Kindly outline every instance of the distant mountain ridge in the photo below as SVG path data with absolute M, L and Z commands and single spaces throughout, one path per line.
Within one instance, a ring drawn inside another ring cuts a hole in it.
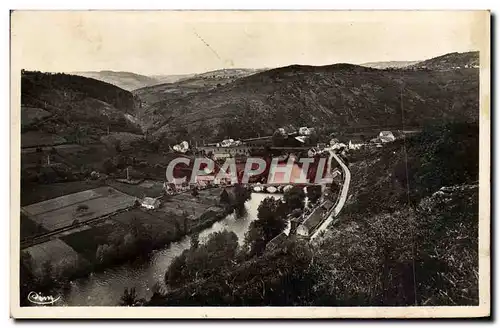
M 173 83 L 177 82 L 181 80 L 189 78 L 194 76 L 197 75 L 193 73 L 191 74 L 182 74 L 170 75 L 166 74 L 160 75 L 151 75 L 150 77 L 158 81 L 158 84 Z
M 435 71 L 416 69 L 404 69 L 382 70 L 347 64 L 336 64 L 324 66 L 293 65 L 264 71 L 234 80 L 226 84 L 205 86 L 186 93 L 182 86 L 187 80 L 171 85 L 166 88 L 158 86 L 142 88 L 133 93 L 144 102 L 138 115 L 144 126 L 160 139 L 165 136 L 182 136 L 199 140 L 218 139 L 226 137 L 241 138 L 268 134 L 278 127 L 286 125 L 326 127 L 330 129 L 353 126 L 400 124 L 404 115 L 405 125 L 419 125 L 426 122 L 452 119 L 470 121 L 478 120 L 478 69 L 468 69 L 449 71 Z
M 360 66 L 362 66 L 379 69 L 396 68 L 404 68 L 418 63 L 421 61 L 383 61 L 379 62 L 371 62 L 360 64 Z
M 125 90 L 130 91 L 147 86 L 154 85 L 160 83 L 158 80 L 152 77 L 129 72 L 119 71 L 104 70 L 100 71 L 73 72 L 70 74 L 91 78 L 115 85 Z
M 166 136 L 176 138 L 192 138 L 200 141 L 228 137 L 240 138 L 272 133 L 276 128 L 288 124 L 329 128 L 389 124 L 400 124 L 404 115 L 405 125 L 419 125 L 428 121 L 451 120 L 477 121 L 479 73 L 477 69 L 479 52 L 448 54 L 413 64 L 409 62 L 384 62 L 364 64 L 379 67 L 377 68 L 348 64 L 338 64 L 322 66 L 293 65 L 272 69 L 224 69 L 192 75 L 176 76 L 177 82 L 152 85 L 133 90 L 134 120 L 158 140 Z M 101 73 L 110 75 L 117 72 L 104 71 Z M 122 77 L 130 73 L 120 72 Z
M 176 76 L 176 82 L 159 84 L 134 90 L 133 93 L 144 102 L 146 107 L 150 104 L 160 101 L 166 98 L 172 100 L 177 99 L 181 99 L 187 95 L 194 93 L 215 89 L 227 84 L 235 81 L 238 79 L 246 77 L 264 70 L 265 69 L 244 69 L 239 68 L 235 69 L 222 69 L 196 74 L 189 74 L 180 76 Z

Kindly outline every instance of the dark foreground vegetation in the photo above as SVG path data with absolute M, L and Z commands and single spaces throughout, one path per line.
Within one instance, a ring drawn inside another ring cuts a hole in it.
M 236 306 L 261 305 L 322 305 L 339 306 L 368 305 L 376 306 L 435 305 L 478 305 L 478 124 L 453 123 L 442 126 L 432 126 L 413 138 L 389 145 L 384 148 L 365 152 L 361 157 L 352 156 L 350 168 L 353 176 L 351 196 L 348 204 L 340 219 L 318 243 L 310 244 L 301 239 L 289 238 L 272 250 L 265 250 L 262 246 L 285 227 L 285 216 L 291 209 L 285 203 L 268 199 L 259 206 L 258 220 L 252 225 L 243 246 L 239 248 L 235 234 L 227 232 L 215 233 L 205 245 L 195 244 L 174 261 L 164 277 L 170 290 L 167 294 L 156 293 L 146 304 L 152 306 L 179 305 L 232 305 Z M 401 174 L 401 165 L 408 166 L 408 174 Z

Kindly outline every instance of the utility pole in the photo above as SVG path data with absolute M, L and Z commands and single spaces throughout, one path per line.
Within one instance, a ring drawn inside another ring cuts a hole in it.
M 47 155 L 47 165 L 50 166 L 50 155 Z
M 126 169 L 127 181 L 129 180 L 129 168 L 127 167 Z

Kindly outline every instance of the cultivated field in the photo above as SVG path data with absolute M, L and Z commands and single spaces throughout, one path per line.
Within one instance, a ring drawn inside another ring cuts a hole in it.
M 213 204 L 209 205 L 200 202 L 195 198 L 189 195 L 184 194 L 180 194 L 172 197 L 169 201 L 164 203 L 162 207 L 158 210 L 170 214 L 179 215 L 179 213 L 187 212 L 188 215 L 192 215 L 193 219 L 197 219 L 210 207 L 216 205 L 215 202 Z
M 49 116 L 51 116 L 51 113 L 50 113 L 45 110 L 41 108 L 31 107 L 21 106 L 21 123 L 23 127 L 28 126 L 41 120 Z
M 41 202 L 66 195 L 100 187 L 104 185 L 101 181 L 78 181 L 47 184 L 31 184 L 22 186 L 21 201 L 21 206 L 25 206 L 36 203 Z
M 21 147 L 24 148 L 29 147 L 44 146 L 61 144 L 66 142 L 66 139 L 57 135 L 50 134 L 42 132 L 36 131 L 28 131 L 28 132 L 21 134 Z
M 148 211 L 138 208 L 118 214 L 112 217 L 112 220 L 121 224 L 122 224 L 125 229 L 131 225 L 133 220 L 138 220 L 141 224 L 150 225 L 154 231 L 161 231 L 173 234 L 174 236 L 177 232 L 175 223 L 176 217 L 164 215 L 164 212 L 160 211 L 153 211 L 155 212 Z M 179 224 L 181 223 L 179 220 Z
M 135 198 L 110 187 L 101 187 L 96 189 L 88 190 L 55 198 L 45 201 L 23 207 L 23 209 L 31 219 L 42 226 L 46 230 L 51 231 L 72 225 L 77 219 L 77 222 L 85 222 L 92 219 L 124 209 L 133 205 Z
M 42 152 L 46 152 L 51 151 L 53 147 L 59 154 L 62 153 L 70 153 L 72 154 L 76 152 L 80 152 L 85 150 L 85 148 L 80 145 L 76 144 L 63 144 L 61 145 L 41 147 Z M 32 147 L 28 148 L 25 148 L 21 149 L 21 154 L 23 155 L 27 154 L 36 153 L 38 147 Z
M 73 269 L 77 268 L 82 260 L 81 256 L 72 248 L 60 239 L 54 239 L 47 242 L 32 246 L 22 251 L 30 253 L 33 262 L 34 272 L 39 275 L 42 273 L 43 264 L 47 262 L 51 264 L 52 268 L 57 271 L 68 269 Z
M 163 190 L 163 181 L 159 181 L 147 180 L 139 184 L 135 185 L 124 183 L 115 180 L 108 180 L 107 184 L 118 190 L 127 194 L 142 198 L 143 197 L 157 197 L 161 195 Z

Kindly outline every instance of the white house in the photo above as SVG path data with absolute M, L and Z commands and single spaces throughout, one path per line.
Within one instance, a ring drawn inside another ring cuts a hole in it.
M 378 137 L 379 140 L 384 143 L 389 142 L 391 142 L 395 141 L 395 137 L 391 131 L 381 131 Z
M 307 127 L 300 127 L 299 130 L 299 135 L 306 136 L 311 135 L 311 130 Z
M 161 204 L 159 199 L 148 197 L 144 197 L 144 198 L 141 202 L 141 206 L 148 209 L 155 209 L 159 208 L 160 204 Z
M 184 141 L 177 145 L 175 145 L 173 146 L 173 150 L 177 152 L 186 153 L 189 149 L 189 145 L 187 141 Z

